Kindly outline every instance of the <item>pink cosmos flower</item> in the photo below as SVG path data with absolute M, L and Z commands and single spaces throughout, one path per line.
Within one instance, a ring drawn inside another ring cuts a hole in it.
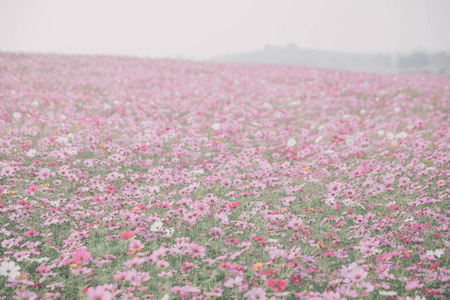
M 266 282 L 270 288 L 271 288 L 275 291 L 283 291 L 285 288 L 287 284 L 287 280 L 282 280 L 279 278 L 277 278 L 273 280 L 267 279 Z
M 98 286 L 96 287 L 89 287 L 87 290 L 86 295 L 87 299 L 92 300 L 109 300 L 113 299 L 113 298 L 112 294 L 108 291 L 106 290 L 104 286 Z
M 120 238 L 124 240 L 126 240 L 133 237 L 135 234 L 134 232 L 130 231 L 124 231 L 123 233 L 119 235 Z
M 29 230 L 25 232 L 24 235 L 27 236 L 37 236 L 39 235 L 39 231 L 33 230 Z
M 139 266 L 147 260 L 145 258 L 137 257 L 133 257 L 133 258 L 125 262 L 124 264 L 127 268 L 131 268 L 136 265 L 137 266 Z
M 84 261 L 89 259 L 91 254 L 91 253 L 87 251 L 85 247 L 82 247 L 78 249 L 73 253 L 72 254 L 72 261 L 75 262 L 75 263 Z
M 250 300 L 265 300 L 266 298 L 266 294 L 263 288 L 258 287 L 254 287 L 253 289 L 248 292 L 244 294 L 244 297 L 249 299 Z
M 28 187 L 27 192 L 28 190 L 28 193 L 32 195 L 36 192 L 38 188 L 37 186 L 33 184 L 29 184 Z
M 201 257 L 205 255 L 206 251 L 206 250 L 204 247 L 200 246 L 199 245 L 195 243 L 191 243 L 187 248 L 187 252 L 189 256 L 196 257 Z
M 3 167 L 0 173 L 0 175 L 8 177 L 12 177 L 13 176 L 15 171 L 13 167 L 9 166 L 5 166 L 7 167 Z
M 341 299 L 341 294 L 338 292 L 328 291 L 330 292 L 324 292 L 322 295 L 323 299 L 326 300 L 334 300 Z
M 224 284 L 225 287 L 231 288 L 235 286 L 235 285 L 239 285 L 243 280 L 243 278 L 239 276 L 238 276 L 234 278 L 229 278 Z
M 420 284 L 419 280 L 418 279 L 414 279 L 412 280 L 407 282 L 406 286 L 405 287 L 406 290 L 409 291 L 419 288 L 422 288 L 423 286 L 423 284 Z
M 367 277 L 368 273 L 363 269 L 364 268 L 358 267 L 347 273 L 346 277 L 355 282 L 359 282 L 363 280 Z
M 135 239 L 131 239 L 130 242 L 129 248 L 128 252 L 132 254 L 134 254 L 140 252 L 144 247 L 144 246 L 139 240 Z
M 16 295 L 11 299 L 22 300 L 32 300 L 37 299 L 37 295 L 38 296 L 36 293 L 29 291 L 24 291 L 16 290 Z

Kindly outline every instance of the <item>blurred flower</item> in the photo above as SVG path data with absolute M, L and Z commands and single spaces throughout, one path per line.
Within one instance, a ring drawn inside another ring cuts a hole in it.
M 290 138 L 287 142 L 287 144 L 285 144 L 289 147 L 292 147 L 296 145 L 296 140 L 294 138 Z
M 218 131 L 220 128 L 220 124 L 219 123 L 215 123 L 211 125 L 211 127 L 214 131 Z

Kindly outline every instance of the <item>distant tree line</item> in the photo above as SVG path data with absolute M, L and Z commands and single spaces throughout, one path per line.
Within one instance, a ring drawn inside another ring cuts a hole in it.
M 413 71 L 415 70 L 442 73 L 450 73 L 450 55 L 446 53 L 442 52 L 434 54 L 428 54 L 421 52 L 416 52 L 409 55 L 402 55 L 398 57 L 397 64 L 398 68 L 402 70 L 408 70 Z
M 258 63 L 288 65 L 300 65 L 304 66 L 337 69 L 345 69 L 358 71 L 385 72 L 395 72 L 416 73 L 420 72 L 439 73 L 445 73 L 450 74 L 450 52 L 447 53 L 443 52 L 433 54 L 429 53 L 417 52 L 407 55 L 379 54 L 348 53 L 344 52 L 324 51 L 298 48 L 295 44 L 289 44 L 284 47 L 267 45 L 264 49 L 245 53 L 237 53 L 216 57 L 211 60 L 216 61 L 242 63 Z

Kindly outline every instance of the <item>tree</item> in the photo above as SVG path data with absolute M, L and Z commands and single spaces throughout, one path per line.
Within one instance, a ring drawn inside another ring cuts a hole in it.
M 404 69 L 416 69 L 425 66 L 429 64 L 429 60 L 427 55 L 423 53 L 419 52 L 417 52 L 407 56 L 400 56 L 399 60 L 398 61 L 398 67 Z

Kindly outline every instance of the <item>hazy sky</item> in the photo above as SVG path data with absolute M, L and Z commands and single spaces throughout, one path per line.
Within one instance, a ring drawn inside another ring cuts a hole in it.
M 283 46 L 291 42 L 302 48 L 369 53 L 408 53 L 419 50 L 435 52 L 450 49 L 450 0 L 349 0 L 311 1 L 293 0 L 228 0 L 224 1 L 206 0 L 75 0 L 71 1 L 61 0 L 0 0 L 0 51 L 72 53 L 79 54 L 112 54 L 155 57 L 194 57 L 198 59 L 206 59 L 217 55 L 262 49 L 266 44 Z

